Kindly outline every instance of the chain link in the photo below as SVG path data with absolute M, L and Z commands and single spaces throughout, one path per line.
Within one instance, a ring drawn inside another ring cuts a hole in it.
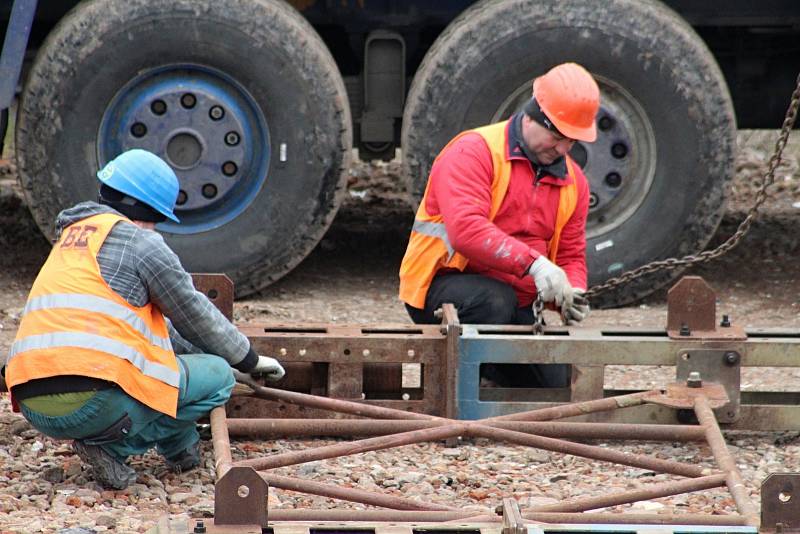
M 696 255 L 688 255 L 681 258 L 672 258 L 654 261 L 627 272 L 619 276 L 608 280 L 602 284 L 593 286 L 584 294 L 587 298 L 631 282 L 637 279 L 661 270 L 672 269 L 679 267 L 686 267 L 715 259 L 725 254 L 736 246 L 748 231 L 760 207 L 766 199 L 766 192 L 768 187 L 774 183 L 775 172 L 781 161 L 781 157 L 796 119 L 800 105 L 800 74 L 798 74 L 797 84 L 792 94 L 782 127 L 761 186 L 756 196 L 756 200 L 734 234 L 715 249 L 704 251 Z
M 544 321 L 544 306 L 545 304 L 541 294 L 537 294 L 537 297 L 532 307 L 534 320 L 532 327 L 533 327 L 533 335 L 543 335 L 544 333 L 545 322 Z

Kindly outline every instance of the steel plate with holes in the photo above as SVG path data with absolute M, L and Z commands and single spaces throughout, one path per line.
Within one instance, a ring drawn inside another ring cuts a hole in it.
M 676 381 L 685 382 L 691 372 L 698 372 L 703 383 L 714 383 L 722 385 L 725 389 L 729 402 L 724 406 L 719 408 L 715 407 L 715 414 L 719 423 L 733 423 L 739 418 L 741 370 L 741 357 L 739 352 L 731 348 L 727 348 L 723 350 L 698 348 L 681 350 L 678 355 L 676 363 Z

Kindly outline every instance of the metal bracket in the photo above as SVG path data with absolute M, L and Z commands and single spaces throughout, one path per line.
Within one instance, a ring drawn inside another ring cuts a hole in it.
M 761 532 L 772 532 L 788 534 L 793 533 L 800 533 L 800 473 L 775 473 L 769 475 L 761 485 Z
M 716 295 L 714 291 L 700 276 L 685 276 L 669 290 L 667 298 L 668 302 L 667 332 L 670 339 L 711 341 L 716 340 L 743 340 L 747 337 L 742 327 L 731 325 L 717 327 L 716 319 Z
M 229 321 L 233 320 L 234 287 L 230 278 L 224 274 L 198 273 L 192 273 L 192 277 L 195 288 L 200 292 L 206 295 L 215 306 Z
M 741 356 L 738 351 L 722 349 L 684 349 L 679 351 L 676 363 L 676 380 L 685 384 L 691 372 L 697 372 L 704 384 L 710 383 L 719 384 L 725 388 L 729 402 L 723 407 L 715 407 L 715 414 L 719 423 L 730 423 L 738 421 L 741 398 L 740 386 L 741 380 Z
M 503 524 L 501 534 L 525 534 L 528 532 L 518 504 L 516 500 L 512 498 L 503 498 L 501 510 Z
M 268 485 L 252 467 L 233 467 L 215 484 L 215 495 L 214 514 L 216 526 L 226 525 L 251 526 L 256 525 L 259 529 L 267 526 L 267 513 Z

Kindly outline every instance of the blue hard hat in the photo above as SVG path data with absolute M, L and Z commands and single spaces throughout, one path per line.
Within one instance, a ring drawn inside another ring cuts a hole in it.
M 180 222 L 173 212 L 174 207 L 179 193 L 179 184 L 178 179 L 171 167 L 159 157 L 152 153 L 141 149 L 132 149 L 123 153 L 105 165 L 97 174 L 98 179 L 103 183 L 112 188 L 144 203 L 175 222 Z

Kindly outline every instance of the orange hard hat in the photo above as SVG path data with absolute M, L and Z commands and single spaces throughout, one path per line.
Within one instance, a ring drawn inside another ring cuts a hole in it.
M 598 85 L 586 69 L 575 63 L 564 63 L 554 67 L 545 74 L 535 79 L 533 83 L 533 94 L 540 108 L 557 129 L 565 136 L 574 139 L 589 142 L 595 141 L 596 135 L 595 119 L 599 108 L 600 98 Z

